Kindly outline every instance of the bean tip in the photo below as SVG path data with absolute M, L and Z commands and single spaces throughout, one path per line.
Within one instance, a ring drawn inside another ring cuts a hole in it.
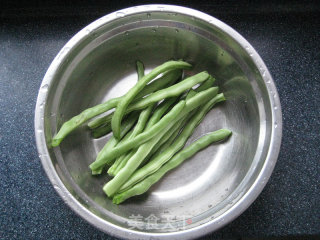
M 62 139 L 53 138 L 51 142 L 51 147 L 55 147 L 59 146 L 60 142 L 61 144 Z

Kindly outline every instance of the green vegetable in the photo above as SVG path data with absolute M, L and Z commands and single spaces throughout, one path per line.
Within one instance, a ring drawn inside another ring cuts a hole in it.
M 180 95 L 180 94 L 189 89 L 198 83 L 202 82 L 208 79 L 210 75 L 206 72 L 202 72 L 198 74 L 188 78 L 172 86 L 155 92 L 146 97 L 141 100 L 131 104 L 128 108 L 125 113 L 128 113 L 134 110 L 142 109 L 153 103 L 157 102 L 163 99 Z M 104 120 L 108 122 L 108 117 L 105 117 Z M 109 118 L 111 118 L 111 114 Z
M 92 134 L 94 138 L 99 138 L 111 132 L 112 129 L 110 124 L 105 124 L 97 128 L 93 129 L 92 130 Z M 140 113 L 140 111 L 136 111 L 138 112 L 134 112 L 126 116 L 126 117 L 123 124 L 125 124 L 131 120 L 129 120 L 133 115 L 135 120 L 136 120 Z
M 126 120 L 122 126 L 121 137 L 121 138 L 126 135 L 126 133 L 130 131 L 130 130 L 136 122 L 138 118 L 138 116 L 136 115 L 130 114 L 134 116 L 131 116 L 127 119 Z M 118 143 L 119 141 L 112 136 L 108 141 L 100 152 L 99 152 L 97 157 L 99 157 L 99 156 L 103 150 L 104 151 L 107 152 L 112 150 Z M 103 166 L 91 172 L 94 175 L 101 174 L 103 169 Z
M 65 137 L 71 132 L 88 120 L 115 107 L 116 107 L 117 104 L 119 100 L 119 98 L 114 98 L 106 102 L 87 109 L 78 115 L 72 118 L 66 122 L 62 125 L 59 131 L 52 140 L 52 144 L 50 144 L 54 147 L 58 146 Z
M 122 99 L 123 95 L 122 97 L 114 98 L 107 101 L 103 103 L 87 109 L 80 113 L 79 115 L 75 116 L 63 124 L 58 132 L 54 137 L 51 144 L 54 147 L 58 146 L 66 136 L 87 121 L 103 113 L 116 107 L 118 103 Z M 181 74 L 181 70 L 174 70 L 176 71 L 171 71 L 166 74 L 161 78 L 152 82 L 145 87 L 136 97 L 138 99 L 164 87 L 176 80 Z M 88 125 L 91 129 L 102 125 L 107 122 L 103 119 L 99 121 L 97 120 Z M 177 78 L 172 78 L 173 76 L 177 76 Z
M 179 165 L 184 161 L 192 156 L 196 153 L 209 145 L 214 142 L 223 140 L 228 137 L 231 133 L 231 131 L 226 129 L 220 129 L 220 130 L 210 133 L 202 137 L 184 149 L 179 152 L 157 171 L 132 187 L 123 193 L 117 194 L 113 197 L 113 203 L 119 204 L 129 198 L 136 195 L 140 195 L 146 192 L 152 185 L 158 181 L 169 171 L 175 168 Z
M 191 66 L 190 64 L 182 61 L 169 61 L 152 70 L 149 74 L 145 75 L 142 79 L 137 82 L 135 86 L 130 89 L 122 98 L 118 103 L 115 111 L 111 121 L 111 125 L 113 133 L 115 137 L 115 138 L 120 139 L 120 133 L 121 129 L 120 128 L 122 119 L 125 113 L 128 106 L 139 92 L 152 80 L 160 74 L 170 70 L 177 69 L 181 69 L 190 68 Z
M 118 174 L 116 174 L 114 178 L 110 181 L 103 187 L 103 191 L 110 197 L 114 195 L 122 185 L 140 165 L 150 152 L 152 149 L 170 129 L 170 124 L 169 127 L 166 127 L 154 137 L 140 146 L 138 147 L 137 151 L 135 151 L 131 158 L 129 158 L 127 162 L 123 168 L 121 168 Z M 180 105 L 184 107 L 185 106 L 185 102 L 186 101 L 182 100 L 168 113 L 173 112 L 176 107 Z M 180 113 L 182 109 L 178 111 Z
M 138 149 L 133 149 L 133 150 L 126 154 L 121 155 L 120 157 L 116 159 L 116 160 L 110 168 L 109 167 L 108 174 L 111 176 L 116 176 L 120 170 L 124 167 L 130 158 L 134 155 L 137 150 Z
M 153 103 L 160 101 L 160 100 L 174 96 L 177 96 L 189 89 L 198 83 L 205 82 L 199 87 L 195 90 L 198 92 L 203 91 L 201 90 L 206 89 L 214 84 L 214 79 L 206 72 L 202 72 L 189 78 L 188 78 L 172 86 L 155 92 L 143 99 L 131 104 L 126 111 L 126 114 L 131 112 L 135 110 L 142 109 Z M 113 112 L 111 114 L 96 120 L 92 121 L 90 127 L 95 127 L 102 123 L 108 123 L 113 118 Z
M 178 70 L 173 70 L 166 73 L 161 77 L 153 81 L 144 88 L 135 98 L 136 101 L 141 100 L 141 98 L 149 94 L 165 87 L 169 86 L 178 80 L 181 76 L 181 70 L 177 69 Z M 105 124 L 110 124 L 111 127 L 111 120 L 113 116 L 113 113 L 106 116 L 101 117 L 93 120 L 88 123 L 88 128 L 93 129 Z
M 177 97 L 172 97 L 174 98 L 168 98 L 158 105 L 153 114 L 149 120 L 145 129 L 146 130 L 147 130 L 160 120 L 160 119 L 163 115 L 174 102 L 176 101 Z M 109 168 L 108 173 L 111 176 L 115 176 L 120 170 L 127 162 L 133 155 L 136 151 L 138 149 L 134 149 L 127 154 L 125 154 L 116 159 L 116 160 L 113 165 Z M 159 143 L 152 150 L 154 149 L 161 144 L 162 138 Z M 152 153 L 153 152 L 149 153 L 152 154 Z
M 174 97 L 166 99 L 158 105 L 153 114 L 149 120 L 146 127 L 146 130 L 150 129 L 151 127 L 157 123 L 170 107 L 177 101 L 178 97 Z
M 114 159 L 118 157 L 132 149 L 147 141 L 156 135 L 160 132 L 167 127 L 168 123 L 171 122 L 178 117 L 178 116 L 183 109 L 186 104 L 184 101 L 180 101 L 178 104 L 157 123 L 149 129 L 140 134 L 134 138 L 119 145 L 115 147 L 110 151 L 101 151 L 95 162 L 90 165 L 91 170 L 95 171 L 97 169 L 109 163 Z
M 194 90 L 197 92 L 199 92 L 207 89 L 213 86 L 214 82 L 215 82 L 215 78 L 210 75 L 209 78 L 198 87 Z
M 92 136 L 97 139 L 98 138 L 102 137 L 102 136 L 106 135 L 112 131 L 111 126 L 110 124 L 105 124 L 97 128 L 92 130 Z
M 188 139 L 191 135 L 196 127 L 202 120 L 211 108 L 218 102 L 224 101 L 225 99 L 222 93 L 219 94 L 207 103 L 194 114 L 194 115 L 188 122 L 181 133 L 177 138 L 174 143 L 170 146 L 163 152 L 156 156 L 149 162 L 144 166 L 136 171 L 122 186 L 120 189 L 120 192 L 127 190 L 135 184 L 148 176 L 156 171 L 164 164 L 177 152 L 184 146 Z
M 164 129 L 162 132 L 161 132 L 153 138 L 139 146 L 138 150 L 136 151 L 126 164 L 119 172 L 114 178 L 104 185 L 103 190 L 109 197 L 113 196 L 119 189 L 122 185 L 132 174 L 140 165 L 141 163 L 149 153 L 154 146 L 154 145 L 158 143 L 158 142 L 166 132 Z
M 138 80 L 140 80 L 145 74 L 145 70 L 144 65 L 141 61 L 137 61 L 136 64 L 137 72 L 138 76 Z
M 169 125 L 169 128 L 182 117 L 190 112 L 205 102 L 208 101 L 216 95 L 218 91 L 218 87 L 213 87 L 198 93 L 190 99 L 186 101 L 186 107 L 182 111 L 178 118 L 180 111 L 177 113 L 177 107 L 181 105 L 181 102 L 179 103 L 167 114 L 157 123 L 151 127 L 147 130 L 137 136 L 133 139 L 117 146 L 108 152 L 103 151 L 101 154 L 101 157 L 97 158 L 95 162 L 90 165 L 91 170 L 95 170 L 100 167 L 111 162 L 115 158 L 121 155 L 143 143 L 147 141 L 163 130 L 163 129 Z
M 137 123 L 129 137 L 124 140 L 126 141 L 133 138 L 139 134 L 143 131 L 151 113 L 152 113 L 153 107 L 153 105 L 151 105 L 141 112 Z M 125 155 L 123 155 L 116 159 L 116 160 L 112 166 L 108 169 L 108 173 L 110 176 L 114 176 L 115 175 L 114 172 L 117 166 L 125 157 Z M 137 62 L 137 69 L 139 81 L 144 75 L 144 68 L 142 63 L 141 62 Z
M 150 160 L 156 154 L 161 152 L 172 144 L 175 139 L 181 130 L 184 126 L 186 122 L 189 118 L 189 116 L 185 116 L 184 118 L 180 119 L 180 121 L 175 124 L 162 138 L 159 142 L 151 151 L 147 157 L 142 163 L 142 165 Z
M 184 126 L 185 122 L 181 123 L 181 126 L 171 130 L 170 133 L 166 134 L 161 140 L 152 150 L 146 160 L 146 162 L 152 157 L 162 152 L 166 149 L 172 144 L 179 133 L 182 127 Z M 195 90 L 191 89 L 186 96 L 185 100 L 187 100 L 194 96 L 199 92 L 207 89 L 213 86 L 213 84 L 215 80 L 211 75 L 210 78 L 204 82 L 198 87 Z M 185 121 L 189 120 L 188 119 L 187 117 L 184 121 Z
M 203 82 L 209 78 L 209 74 L 206 72 L 201 72 L 169 87 L 155 92 L 137 102 L 132 104 L 129 109 L 131 110 L 129 111 L 141 109 L 151 104 L 167 98 L 172 97 L 178 96 L 187 90 L 188 90 L 197 84 L 201 82 Z

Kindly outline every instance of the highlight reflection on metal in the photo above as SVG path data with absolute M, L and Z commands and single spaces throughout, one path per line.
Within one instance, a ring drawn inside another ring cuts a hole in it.
M 262 190 L 270 176 L 275 164 L 280 146 L 282 130 L 281 108 L 278 95 L 273 81 L 264 63 L 250 44 L 233 29 L 213 17 L 192 9 L 168 5 L 146 5 L 126 9 L 104 16 L 83 29 L 68 42 L 53 61 L 44 78 L 39 91 L 35 115 L 35 132 L 39 154 L 44 168 L 54 187 L 67 204 L 82 217 L 101 230 L 118 237 L 136 239 L 185 239 L 198 237 L 221 227 L 241 214 L 255 199 Z M 210 131 L 224 127 L 233 130 L 233 135 L 229 140 L 220 144 L 215 144 L 200 152 L 181 166 L 168 174 L 146 194 L 132 199 L 119 206 L 113 204 L 104 194 L 101 189 L 108 177 L 104 175 L 99 177 L 92 177 L 88 167 L 104 144 L 108 137 L 94 141 L 84 126 L 66 138 L 58 148 L 52 149 L 48 144 L 63 122 L 87 108 L 112 97 L 124 94 L 136 81 L 135 68 L 135 61 L 139 59 L 150 69 L 172 58 L 185 60 L 193 64 L 194 68 L 189 74 L 206 70 L 217 78 L 217 84 L 226 95 L 227 101 L 212 110 L 192 136 L 191 141 Z M 172 217 L 169 223 L 153 228 L 148 227 L 146 220 L 150 215 L 162 220 L 167 214 Z M 142 217 L 139 229 L 130 229 L 130 220 L 139 213 Z M 164 228 L 170 223 L 171 228 Z

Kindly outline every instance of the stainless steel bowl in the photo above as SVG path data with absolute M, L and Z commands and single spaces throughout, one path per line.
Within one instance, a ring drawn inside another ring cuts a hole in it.
M 198 11 L 182 7 L 166 5 L 145 5 L 126 9 L 104 16 L 83 29 L 66 44 L 53 61 L 44 78 L 39 91 L 35 115 L 35 131 L 38 150 L 44 168 L 55 189 L 63 199 L 76 213 L 101 230 L 118 237 L 136 239 L 186 239 L 198 237 L 218 229 L 240 215 L 255 199 L 262 190 L 270 176 L 277 159 L 282 135 L 282 124 L 280 102 L 274 82 L 261 58 L 250 44 L 233 29 L 217 19 Z M 102 186 L 108 180 L 108 176 L 92 177 L 88 167 L 108 138 L 93 140 L 84 126 L 66 138 L 58 148 L 49 148 L 49 142 L 63 122 L 87 108 L 110 98 L 124 94 L 136 82 L 135 61 L 139 59 L 150 69 L 172 58 L 185 60 L 194 64 L 193 74 L 206 69 L 218 79 L 217 84 L 226 95 L 227 101 L 212 110 L 193 135 L 192 140 L 207 132 L 224 127 L 233 130 L 233 136 L 225 143 L 213 145 L 200 152 L 177 169 L 168 174 L 146 194 L 132 199 L 118 206 L 113 204 L 102 192 Z

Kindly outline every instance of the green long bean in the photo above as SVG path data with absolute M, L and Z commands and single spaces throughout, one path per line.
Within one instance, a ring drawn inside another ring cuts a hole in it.
M 123 96 L 122 97 L 114 98 L 102 103 L 87 109 L 80 113 L 80 114 L 73 117 L 63 124 L 58 132 L 54 137 L 51 144 L 53 147 L 57 147 L 68 134 L 69 134 L 84 123 L 93 118 L 116 107 L 118 103 L 122 100 Z M 181 75 L 181 70 L 175 70 L 169 72 L 162 77 L 154 81 L 149 84 L 143 89 L 140 92 L 135 98 L 138 99 L 145 96 L 170 84 L 178 79 Z M 92 126 L 101 126 L 106 122 L 101 120 L 100 124 L 96 125 L 97 122 L 93 122 L 92 124 L 88 124 L 90 128 L 95 128 Z M 173 76 L 177 76 L 177 79 L 172 78 Z
M 184 121 L 183 123 L 181 123 L 179 127 L 175 128 L 171 133 L 166 135 L 163 139 L 165 141 L 162 141 L 162 138 L 158 145 L 155 146 L 157 147 L 154 147 L 147 158 L 146 162 L 148 162 L 150 159 L 164 151 L 166 149 L 173 144 L 174 141 L 179 134 L 185 123 Z M 184 120 L 187 121 L 187 119 Z
M 147 141 L 153 137 L 164 129 L 165 129 L 169 122 L 174 121 L 182 111 L 186 105 L 186 101 L 180 101 L 177 105 L 172 108 L 170 112 L 165 115 L 161 120 L 149 129 L 140 134 L 134 138 L 119 145 L 115 147 L 110 151 L 101 151 L 100 154 L 101 154 L 90 166 L 91 170 L 95 170 L 110 162 L 115 158 L 125 153 L 143 143 Z
M 100 158 L 97 158 L 95 162 L 90 165 L 91 170 L 94 170 L 102 166 L 111 162 L 115 158 L 125 153 L 139 145 L 147 141 L 163 130 L 163 129 L 169 125 L 169 128 L 182 117 L 205 102 L 208 101 L 216 95 L 218 91 L 218 87 L 213 87 L 198 93 L 193 97 L 185 102 L 185 106 L 178 117 L 178 114 L 175 114 L 179 105 L 181 105 L 181 102 L 179 103 L 167 114 L 157 123 L 151 127 L 146 131 L 140 134 L 130 141 L 128 141 L 123 144 L 117 146 L 108 152 L 103 152 Z
M 113 168 L 111 170 L 109 168 L 108 172 L 109 175 L 112 176 L 116 176 L 119 172 L 126 164 L 130 158 L 134 155 L 137 150 L 138 149 L 133 149 L 133 150 L 126 154 L 121 155 L 115 162 L 111 167 Z M 109 173 L 109 170 L 111 171 Z
M 127 119 L 126 120 L 122 126 L 121 137 L 121 138 L 126 135 L 126 133 L 130 131 L 130 130 L 138 119 L 138 116 L 136 115 L 132 115 L 134 116 L 131 116 Z M 117 145 L 119 141 L 113 136 L 111 136 L 111 137 L 99 153 L 97 157 L 99 157 L 101 153 L 101 151 L 103 151 L 107 152 L 111 150 Z M 101 174 L 103 169 L 103 166 L 91 172 L 93 173 L 91 174 L 96 175 Z
M 126 139 L 124 140 L 126 141 L 133 138 L 142 132 L 144 129 L 151 113 L 153 109 L 153 105 L 151 105 L 141 112 L 137 123 L 129 137 Z M 113 164 L 108 170 L 108 174 L 111 176 L 115 176 L 115 172 L 118 165 L 122 162 L 126 155 L 124 154 L 116 159 L 116 160 Z M 137 69 L 139 81 L 144 75 L 144 68 L 142 63 L 138 61 L 137 64 Z
M 182 128 L 177 128 L 175 131 L 170 134 L 166 135 L 159 143 L 156 147 L 152 149 L 151 153 L 149 154 L 148 158 L 152 157 L 168 148 L 174 141 L 179 133 L 181 129 Z M 199 92 L 207 89 L 210 87 L 212 87 L 215 80 L 213 77 L 211 77 L 203 83 L 195 90 L 191 89 L 186 96 L 186 100 L 187 100 L 196 95 L 198 91 Z M 184 126 L 185 122 L 180 125 Z
M 169 134 L 168 134 L 162 139 L 161 140 L 158 145 L 155 146 L 150 153 L 148 157 L 149 158 L 150 158 L 161 152 L 162 152 L 166 149 L 172 144 L 179 133 L 181 129 L 182 128 L 177 128 L 175 131 Z M 192 89 L 190 90 L 186 96 L 186 100 L 190 99 L 192 97 L 198 93 L 196 92 L 199 92 L 207 89 L 213 86 L 213 84 L 215 80 L 213 77 L 210 77 L 209 79 L 204 82 L 198 87 L 197 86 L 196 91 Z M 184 126 L 185 122 L 180 125 Z
M 165 100 L 161 103 L 158 105 L 153 114 L 149 120 L 146 127 L 145 126 L 145 130 L 147 130 L 151 127 L 158 122 L 163 115 L 168 109 L 177 99 L 179 97 L 173 97 Z M 135 149 L 126 154 L 124 154 L 118 158 L 116 160 L 113 165 L 109 168 L 108 173 L 111 176 L 115 176 L 133 155 L 136 151 L 136 149 Z M 151 150 L 154 151 L 152 150 L 156 148 L 158 147 L 156 146 L 161 145 L 162 138 L 161 141 Z M 149 153 L 152 154 L 152 153 L 153 152 Z
M 178 96 L 187 90 L 191 88 L 197 84 L 205 81 L 209 78 L 209 74 L 206 72 L 201 72 L 169 87 L 155 92 L 144 98 L 142 100 L 132 104 L 132 105 L 127 109 L 131 111 L 141 109 L 151 104 L 152 103 L 171 97 Z
M 174 97 L 166 99 L 158 105 L 153 114 L 149 120 L 146 126 L 146 130 L 150 129 L 151 127 L 157 123 L 170 107 L 177 101 L 178 97 Z
M 111 99 L 106 102 L 87 109 L 83 111 L 83 112 L 76 116 L 75 116 L 63 124 L 58 132 L 54 137 L 51 144 L 53 147 L 57 147 L 66 136 L 78 127 L 88 120 L 115 107 L 116 107 L 117 104 L 119 100 L 119 98 L 113 98 L 115 99 Z
M 112 131 L 111 126 L 110 124 L 105 124 L 97 128 L 92 130 L 92 134 L 93 138 L 97 139 L 98 138 L 102 137 L 102 136 L 106 135 Z
M 215 82 L 215 78 L 210 75 L 209 78 L 198 87 L 194 90 L 197 92 L 199 92 L 207 89 L 213 86 L 214 82 Z
M 146 86 L 135 98 L 135 100 L 139 101 L 143 97 L 161 89 L 170 86 L 180 78 L 181 78 L 182 71 L 179 69 L 175 69 L 177 70 L 172 70 L 167 72 L 161 77 L 155 80 Z M 88 123 L 88 128 L 93 129 L 105 124 L 109 123 L 111 127 L 111 120 L 113 116 L 113 112 L 112 114 L 107 115 L 93 120 Z
M 169 61 L 152 70 L 149 74 L 145 75 L 142 79 L 137 82 L 136 85 L 129 90 L 118 103 L 115 111 L 111 121 L 111 125 L 114 136 L 118 139 L 120 138 L 120 133 L 121 129 L 120 128 L 122 119 L 125 113 L 128 106 L 139 92 L 140 91 L 152 80 L 160 74 L 170 70 L 177 69 L 181 69 L 190 68 L 191 66 L 190 64 L 182 61 Z
M 135 184 L 155 172 L 173 156 L 177 152 L 182 149 L 185 144 L 196 128 L 205 116 L 213 106 L 217 103 L 225 100 L 224 95 L 221 93 L 215 97 L 198 110 L 188 122 L 181 133 L 172 145 L 168 147 L 165 151 L 156 156 L 149 162 L 146 165 L 139 169 L 124 183 L 120 189 L 120 192 L 127 190 Z
M 146 192 L 151 186 L 157 182 L 169 171 L 175 168 L 189 158 L 199 151 L 206 147 L 212 143 L 217 141 L 221 141 L 227 138 L 231 133 L 231 131 L 226 129 L 220 129 L 220 130 L 207 134 L 191 144 L 187 147 L 179 152 L 157 171 L 132 187 L 123 193 L 117 194 L 113 197 L 113 203 L 118 204 L 122 203 L 122 202 L 131 197 L 136 195 L 140 195 Z
M 184 117 L 180 120 L 180 121 L 173 125 L 171 129 L 165 134 L 159 142 L 151 151 L 147 157 L 142 164 L 142 165 L 150 160 L 155 154 L 161 152 L 162 150 L 160 149 L 165 149 L 171 145 L 174 141 L 177 136 L 188 120 L 190 116 L 188 115 Z M 193 114 L 192 112 L 191 115 Z
M 184 120 L 177 123 L 161 138 L 157 144 L 153 147 L 148 155 L 141 164 L 141 165 L 148 161 L 157 150 L 165 144 L 166 144 L 171 141 L 170 140 L 171 138 L 175 138 L 179 132 L 181 127 L 187 119 L 181 119 Z M 127 162 L 133 155 L 136 151 L 136 149 L 132 151 L 127 155 L 126 155 L 120 160 L 115 168 L 112 172 L 113 176 L 117 175 L 121 169 L 125 166 Z M 123 156 L 122 154 L 121 158 Z
M 206 72 L 202 72 L 186 79 L 169 87 L 155 92 L 151 94 L 145 98 L 133 103 L 129 105 L 125 113 L 127 114 L 135 110 L 142 109 L 155 102 L 157 102 L 163 99 L 182 94 L 185 91 L 189 89 L 199 83 L 204 82 L 202 85 L 197 88 L 197 92 L 203 91 L 201 89 L 206 89 L 214 83 L 214 79 Z M 95 127 L 102 123 L 106 123 L 112 120 L 114 113 L 110 114 L 100 119 L 92 121 L 90 127 Z
M 169 129 L 165 129 L 165 130 L 161 132 L 156 136 L 148 141 L 142 144 L 128 161 L 126 164 L 113 179 L 104 185 L 103 190 L 107 195 L 107 196 L 112 197 L 132 174 L 140 165 L 150 152 L 151 150 L 159 141 L 166 133 Z
M 145 74 L 145 70 L 144 65 L 141 61 L 137 61 L 136 64 L 136 66 L 138 78 L 139 81 Z

